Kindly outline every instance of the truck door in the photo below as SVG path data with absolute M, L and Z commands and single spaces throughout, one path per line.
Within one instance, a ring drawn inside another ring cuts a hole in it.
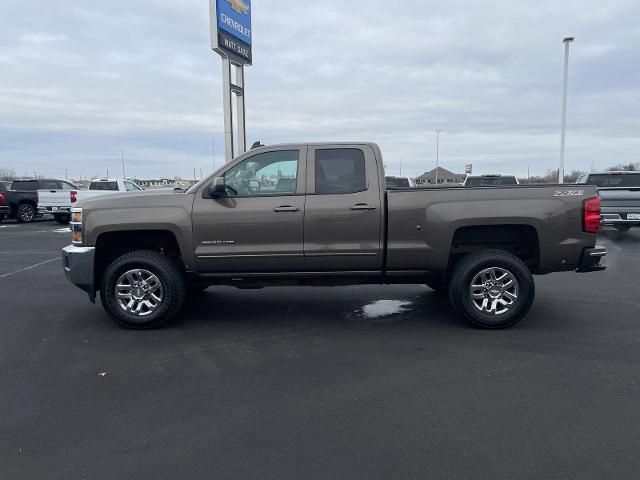
M 192 218 L 196 260 L 200 271 L 205 273 L 302 271 L 304 267 L 303 246 L 303 222 L 305 209 L 306 147 L 263 148 L 232 164 L 222 172 L 227 190 L 226 196 L 219 198 L 206 198 L 207 184 L 198 190 L 194 202 Z
M 382 227 L 383 209 L 378 165 L 374 150 L 367 146 L 310 146 L 308 154 L 307 183 L 308 192 L 305 210 L 304 231 L 304 247 L 306 268 L 310 271 L 353 270 L 381 270 L 383 266 L 382 243 Z

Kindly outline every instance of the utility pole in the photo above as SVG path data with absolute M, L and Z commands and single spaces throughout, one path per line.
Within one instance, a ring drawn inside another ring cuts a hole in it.
M 202 171 L 202 168 L 200 168 L 200 177 L 201 181 L 203 177 Z
M 68 180 L 68 171 L 65 167 L 65 180 Z
M 570 43 L 574 42 L 574 37 L 567 37 L 562 40 L 565 46 L 564 68 L 563 89 L 562 111 L 561 132 L 561 141 L 560 160 L 558 178 L 560 184 L 564 183 L 565 152 L 566 117 L 567 101 L 568 79 L 569 49 Z
M 438 184 L 438 180 L 439 160 L 439 139 L 440 129 L 436 129 L 436 162 L 435 181 L 436 186 Z
M 125 166 L 124 157 L 123 149 L 121 149 L 121 154 L 122 168 L 123 178 L 126 178 L 125 170 Z
M 215 155 L 215 136 L 213 136 L 212 139 L 212 158 L 213 166 L 213 170 L 214 172 L 216 168 Z

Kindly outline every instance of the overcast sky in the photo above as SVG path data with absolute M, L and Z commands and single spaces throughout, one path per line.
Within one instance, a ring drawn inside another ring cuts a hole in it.
M 512 173 L 525 176 L 530 165 L 532 175 L 557 166 L 559 155 L 563 57 L 562 37 L 576 36 L 571 48 L 567 141 L 567 169 L 600 169 L 621 161 L 640 161 L 640 3 L 636 0 L 494 1 L 333 1 L 253 0 L 254 64 L 246 69 L 248 143 L 258 139 L 265 143 L 344 140 L 375 141 L 381 145 L 389 173 L 398 174 L 401 158 L 407 175 L 435 167 L 435 128 L 441 128 L 440 160 L 443 167 L 460 173 L 466 163 L 474 163 L 474 173 Z M 13 168 L 21 175 L 34 172 L 68 178 L 121 173 L 120 152 L 123 148 L 129 177 L 193 176 L 193 168 L 211 172 L 214 137 L 217 166 L 223 162 L 223 127 L 220 58 L 209 49 L 208 0 L 112 0 L 105 2 L 42 0 L 2 0 L 0 7 L 0 168 Z

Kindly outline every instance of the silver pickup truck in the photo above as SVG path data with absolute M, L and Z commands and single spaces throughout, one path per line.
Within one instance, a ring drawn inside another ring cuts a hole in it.
M 133 192 L 80 202 L 72 211 L 72 244 L 62 250 L 63 268 L 69 280 L 88 293 L 93 302 L 98 290 L 105 310 L 120 325 L 132 328 L 158 328 L 178 313 L 187 295 L 212 285 L 230 285 L 248 289 L 276 285 L 326 285 L 418 283 L 448 294 L 454 309 L 475 326 L 500 329 L 514 324 L 526 315 L 533 301 L 535 288 L 532 275 L 561 271 L 591 272 L 604 269 L 605 250 L 595 245 L 600 223 L 600 203 L 594 186 L 531 186 L 386 190 L 382 154 L 375 143 L 344 143 L 340 144 L 295 144 L 253 148 L 185 192 Z
M 577 179 L 577 183 L 591 185 L 597 187 L 602 203 L 602 224 L 614 227 L 621 231 L 627 231 L 632 227 L 640 227 L 640 172 L 626 171 L 615 171 L 613 172 L 585 174 Z

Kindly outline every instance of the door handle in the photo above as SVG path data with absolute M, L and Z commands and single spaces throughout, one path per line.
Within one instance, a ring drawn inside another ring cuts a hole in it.
M 359 203 L 350 207 L 350 210 L 374 210 L 377 208 L 376 206 L 363 203 Z
M 50 193 L 56 193 L 56 191 L 54 190 L 50 190 Z
M 276 212 L 296 212 L 300 211 L 300 208 L 296 206 L 291 206 L 286 205 L 282 206 L 274 207 L 273 211 Z

